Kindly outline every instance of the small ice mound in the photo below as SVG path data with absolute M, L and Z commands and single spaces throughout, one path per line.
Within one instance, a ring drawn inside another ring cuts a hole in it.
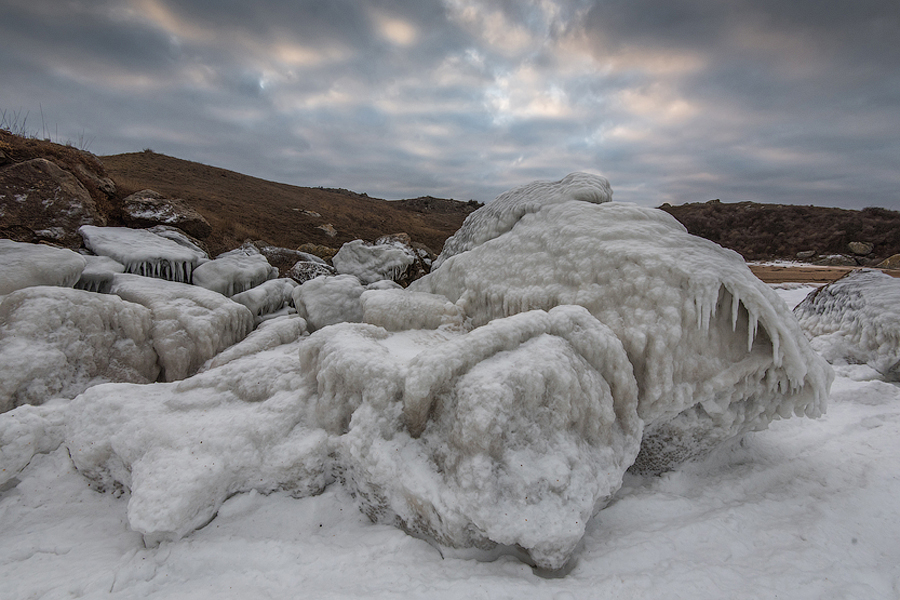
M 282 345 L 297 341 L 306 331 L 306 323 L 304 319 L 296 315 L 285 315 L 264 321 L 252 332 L 245 339 L 226 349 L 208 361 L 200 371 L 204 371 L 221 366 L 239 358 L 255 354 Z
M 4 296 L 0 302 L 0 413 L 23 404 L 40 404 L 51 398 L 73 398 L 91 386 L 106 382 L 148 383 L 156 380 L 159 370 L 156 353 L 151 344 L 151 322 L 149 309 L 117 298 L 68 288 L 37 286 L 23 289 Z
M 517 313 L 567 304 L 582 305 L 619 336 L 631 361 L 639 387 L 639 414 L 646 424 L 643 448 L 635 469 L 646 471 L 662 471 L 747 431 L 765 428 L 772 419 L 793 415 L 815 417 L 823 413 L 833 373 L 828 365 L 811 349 L 791 312 L 777 294 L 753 275 L 738 254 L 690 234 L 674 219 L 663 211 L 622 203 L 567 202 L 548 206 L 522 217 L 509 232 L 446 260 L 441 267 L 411 285 L 409 289 L 443 295 L 460 307 L 475 326 Z
M 198 266 L 193 273 L 193 284 L 214 291 L 229 297 L 251 289 L 267 281 L 278 277 L 278 270 L 270 265 L 264 256 L 258 253 L 250 255 L 232 252 L 221 255 L 215 259 Z
M 299 285 L 292 279 L 286 278 L 271 279 L 246 291 L 233 295 L 232 300 L 247 307 L 254 315 L 255 319 L 260 320 L 266 316 L 280 311 L 293 305 L 292 291 Z
M 228 347 L 244 339 L 253 330 L 254 320 L 250 310 L 218 293 L 193 285 L 152 279 L 129 274 L 119 274 L 114 279 L 111 292 L 130 302 L 137 303 L 150 309 L 152 322 L 151 335 L 154 348 L 159 356 L 162 381 L 173 381 L 183 379 L 196 372 L 203 363 Z
M 245 356 L 180 382 L 144 385 L 110 384 L 92 387 L 69 405 L 65 444 L 77 469 L 101 491 L 131 490 L 126 513 L 130 528 L 144 535 L 147 545 L 178 538 L 208 523 L 231 494 L 253 490 L 264 493 L 285 489 L 300 497 L 321 492 L 330 481 L 332 448 L 324 431 L 303 427 L 307 411 L 306 397 L 298 386 L 302 378 L 295 344 Z
M 366 286 L 361 283 L 358 278 L 352 275 L 340 275 L 319 277 L 309 280 L 295 288 L 293 292 L 294 305 L 298 314 L 306 320 L 310 331 L 314 331 L 329 325 L 344 322 L 361 322 L 363 318 L 363 310 L 360 296 L 367 290 L 399 289 L 399 285 L 386 281 L 378 281 Z
M 416 354 L 401 356 L 391 351 L 393 334 L 368 324 L 342 324 L 316 332 L 301 347 L 301 359 L 318 391 L 315 414 L 321 427 L 338 436 L 338 467 L 364 513 L 374 521 L 397 524 L 409 532 L 452 548 L 491 548 L 498 545 L 522 548 L 539 567 L 555 570 L 565 566 L 584 534 L 586 523 L 621 485 L 623 475 L 639 450 L 641 423 L 637 415 L 637 388 L 624 350 L 612 332 L 579 306 L 526 313 L 498 320 L 464 335 L 428 338 Z
M 574 200 L 593 203 L 611 202 L 613 192 L 607 179 L 596 175 L 575 171 L 557 182 L 536 181 L 505 192 L 492 201 L 469 215 L 457 232 L 446 241 L 442 252 L 435 261 L 432 269 L 436 269 L 450 257 L 473 248 L 510 230 L 524 215 L 536 212 L 545 206 Z
M 900 382 L 900 280 L 877 270 L 866 269 L 852 272 L 840 279 L 809 294 L 794 310 L 801 326 L 811 338 L 811 345 L 832 364 L 866 364 L 880 373 L 887 380 Z
M 338 273 L 356 276 L 364 285 L 382 280 L 399 280 L 416 261 L 417 256 L 410 246 L 397 242 L 392 242 L 373 244 L 360 240 L 355 240 L 344 244 L 332 260 L 334 267 Z
M 125 273 L 125 267 L 120 263 L 106 256 L 100 256 L 86 255 L 84 257 L 86 261 L 86 265 L 74 287 L 82 290 L 99 293 L 108 294 L 111 288 L 112 282 L 116 274 Z
M 145 230 L 116 227 L 101 227 L 84 225 L 79 229 L 86 247 L 96 254 L 109 257 L 124 265 L 126 272 L 144 276 L 172 281 L 190 283 L 193 269 L 205 258 L 203 254 L 168 239 Z
M 461 330 L 464 324 L 463 314 L 458 307 L 442 296 L 418 292 L 412 292 L 401 289 L 369 290 L 361 294 L 362 312 L 362 321 L 380 326 L 389 331 L 420 330 L 430 330 L 442 327 L 450 327 Z
M 64 406 L 63 402 L 51 402 L 40 406 L 23 405 L 0 415 L 0 486 L 17 476 L 29 463 L 36 454 L 53 452 L 64 440 L 66 423 Z
M 85 266 L 85 259 L 80 255 L 70 250 L 51 247 L 46 245 L 17 242 L 6 239 L 0 239 L 0 296 L 28 287 L 44 285 L 66 287 L 72 287 L 78 280 Z

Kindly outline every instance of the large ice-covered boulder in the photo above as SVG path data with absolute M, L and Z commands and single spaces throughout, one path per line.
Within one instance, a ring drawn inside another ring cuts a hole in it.
M 71 287 L 77 282 L 86 264 L 84 257 L 70 250 L 57 248 L 45 245 L 19 242 L 0 238 L 0 296 L 31 286 L 50 285 L 54 286 Z
M 198 266 L 193 273 L 193 280 L 194 284 L 230 297 L 253 288 L 267 281 L 278 277 L 278 269 L 270 265 L 265 257 L 259 253 L 253 254 L 247 254 L 240 252 L 231 252 L 221 255 L 213 260 Z
M 858 270 L 850 273 L 840 279 L 809 294 L 794 310 L 801 326 L 811 338 L 811 345 L 833 364 L 867 364 L 889 380 L 900 381 L 900 280 L 877 270 Z
M 661 471 L 746 431 L 764 428 L 773 418 L 795 415 L 818 416 L 823 412 L 833 372 L 811 348 L 784 302 L 750 272 L 739 254 L 687 233 L 683 226 L 665 212 L 629 204 L 570 201 L 533 208 L 512 225 L 500 216 L 496 218 L 508 231 L 446 259 L 440 267 L 409 288 L 442 295 L 457 304 L 476 326 L 520 312 L 569 304 L 581 305 L 614 331 L 624 345 L 639 386 L 639 414 L 646 424 L 643 446 L 635 468 L 647 471 Z M 484 224 L 483 230 L 500 229 Z
M 469 333 L 455 336 L 447 332 L 419 332 L 418 338 L 365 324 L 340 324 L 313 334 L 301 348 L 301 358 L 317 388 L 315 414 L 320 425 L 335 436 L 341 473 L 366 514 L 375 521 L 398 524 L 407 531 L 451 547 L 491 549 L 497 546 L 524 551 L 536 565 L 550 570 L 564 567 L 584 533 L 587 522 L 621 485 L 623 474 L 637 455 L 642 425 L 637 415 L 637 388 L 624 350 L 612 332 L 582 308 L 569 306 L 517 315 L 492 322 Z M 418 342 L 418 351 L 407 351 Z
M 434 262 L 432 268 L 436 269 L 449 258 L 499 236 L 508 231 L 525 215 L 539 210 L 546 206 L 574 200 L 593 203 L 602 203 L 611 201 L 613 193 L 608 180 L 604 177 L 582 172 L 574 172 L 556 182 L 538 181 L 523 185 L 503 193 L 491 202 L 469 215 L 456 233 L 446 240 L 442 252 Z
M 84 245 L 97 255 L 107 256 L 124 265 L 128 273 L 180 282 L 190 282 L 193 270 L 205 258 L 201 253 L 168 239 L 144 230 L 119 227 L 98 227 L 85 225 L 78 229 L 84 239 Z
M 155 381 L 158 374 L 157 355 L 150 342 L 151 319 L 149 309 L 115 297 L 60 287 L 36 286 L 16 291 L 3 297 L 0 303 L 0 413 L 23 404 L 39 404 L 54 397 L 73 398 L 91 386 L 106 382 L 123 382 L 146 383 Z
M 300 316 L 306 319 L 310 332 L 326 326 L 343 322 L 361 322 L 363 318 L 362 294 L 368 290 L 400 289 L 400 285 L 384 280 L 364 285 L 354 275 L 340 275 L 318 277 L 307 281 L 295 288 L 292 294 L 295 308 Z
M 125 272 L 125 267 L 120 263 L 106 256 L 86 255 L 82 257 L 84 258 L 86 265 L 74 287 L 78 289 L 99 293 L 109 293 L 114 278 L 117 274 Z
M 249 309 L 217 293 L 198 286 L 143 277 L 131 274 L 115 275 L 110 291 L 124 299 L 150 308 L 152 322 L 151 335 L 153 346 L 159 356 L 162 380 L 169 381 L 183 379 L 197 371 L 203 363 L 228 347 L 244 339 L 253 329 L 254 319 Z

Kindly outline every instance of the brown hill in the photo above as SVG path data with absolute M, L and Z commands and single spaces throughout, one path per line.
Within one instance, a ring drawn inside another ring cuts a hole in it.
M 306 242 L 338 248 L 344 243 L 356 239 L 373 240 L 383 235 L 405 232 L 415 241 L 423 244 L 438 254 L 445 240 L 457 230 L 467 215 L 478 207 L 478 203 L 424 197 L 410 200 L 388 201 L 342 189 L 308 188 L 272 182 L 222 169 L 147 151 L 100 157 L 102 163 L 117 185 L 119 198 L 148 187 L 170 197 L 183 198 L 212 224 L 213 234 L 205 241 L 213 254 L 239 246 L 246 239 L 261 239 L 280 247 L 295 248 Z
M 665 204 L 659 208 L 675 216 L 692 234 L 706 238 L 738 252 L 747 260 L 796 259 L 799 252 L 815 255 L 854 254 L 849 248 L 850 242 L 865 242 L 873 245 L 872 253 L 855 256 L 858 264 L 873 265 L 890 256 L 900 252 L 900 212 L 879 208 L 867 208 L 858 211 L 823 207 L 768 204 L 758 204 L 749 202 L 727 203 L 714 200 L 704 203 L 693 203 L 676 206 Z

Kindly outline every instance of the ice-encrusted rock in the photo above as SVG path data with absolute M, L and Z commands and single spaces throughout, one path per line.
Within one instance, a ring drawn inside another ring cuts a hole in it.
M 247 307 L 258 320 L 266 316 L 280 311 L 293 305 L 292 291 L 299 285 L 293 279 L 285 278 L 279 278 L 266 281 L 246 291 L 231 296 L 232 300 Z
M 106 382 L 123 382 L 146 383 L 155 381 L 158 374 L 157 355 L 150 343 L 150 311 L 142 306 L 124 301 L 117 297 L 60 287 L 38 286 L 19 290 L 3 297 L 0 303 L 0 413 L 23 404 L 39 404 L 54 397 L 73 398 L 91 386 Z
M 607 179 L 596 175 L 576 171 L 556 182 L 537 181 L 513 189 L 503 193 L 491 202 L 469 215 L 456 233 L 445 241 L 443 250 L 431 268 L 436 269 L 449 258 L 499 236 L 508 231 L 525 215 L 539 210 L 545 206 L 574 200 L 595 203 L 611 202 L 613 192 Z
M 106 256 L 84 255 L 86 265 L 74 287 L 77 289 L 99 293 L 109 293 L 114 278 L 116 274 L 125 272 L 125 267 L 120 263 Z
M 692 456 L 701 455 L 719 443 L 747 431 L 765 428 L 772 419 L 793 415 L 819 416 L 824 410 L 833 373 L 827 364 L 811 349 L 792 314 L 778 296 L 752 274 L 738 254 L 690 234 L 673 218 L 663 211 L 621 203 L 596 204 L 572 201 L 540 207 L 526 214 L 505 233 L 450 258 L 424 278 L 413 283 L 410 289 L 443 295 L 457 304 L 476 326 L 520 312 L 568 304 L 582 305 L 621 338 L 636 375 L 640 394 L 639 414 L 646 424 L 642 451 L 635 468 L 646 471 L 662 471 Z
M 111 289 L 111 293 L 150 309 L 152 322 L 151 333 L 154 348 L 159 356 L 160 376 L 165 382 L 183 379 L 196 372 L 203 363 L 228 347 L 244 339 L 253 329 L 254 320 L 250 310 L 216 292 L 188 284 L 152 279 L 129 274 L 120 274 L 115 277 Z
M 175 242 L 197 253 L 200 257 L 200 263 L 204 262 L 209 259 L 208 252 L 205 248 L 202 242 L 181 230 L 176 227 L 163 225 L 156 225 L 146 228 L 146 231 Z
M 51 452 L 60 446 L 65 436 L 66 412 L 61 408 L 62 401 L 56 401 L 37 406 L 27 404 L 0 414 L 0 486 L 12 479 L 28 465 L 34 455 Z
M 853 271 L 840 279 L 810 293 L 794 310 L 801 326 L 811 338 L 811 345 L 830 362 L 867 364 L 889 380 L 900 381 L 900 280 L 876 270 Z
M 299 315 L 306 320 L 310 331 L 314 331 L 328 325 L 343 322 L 359 322 L 363 319 L 360 297 L 366 289 L 354 275 L 339 275 L 332 277 L 320 277 L 307 281 L 293 290 L 294 305 Z
M 390 241 L 378 244 L 369 243 L 362 240 L 354 240 L 344 244 L 332 260 L 334 266 L 338 273 L 356 276 L 364 285 L 381 280 L 398 280 L 402 278 L 410 267 L 416 263 L 418 256 L 410 246 L 396 241 Z
M 210 235 L 212 228 L 206 219 L 183 200 L 175 198 L 167 198 L 154 190 L 146 189 L 130 195 L 122 201 L 122 217 L 125 224 L 130 227 L 143 228 L 159 225 L 164 225 L 178 228 L 194 237 L 202 239 Z
M 621 485 L 623 475 L 638 452 L 642 424 L 637 416 L 637 389 L 623 348 L 612 332 L 582 308 L 569 306 L 517 315 L 495 321 L 464 335 L 419 332 L 419 352 L 397 352 L 394 339 L 409 333 L 392 334 L 369 324 L 340 324 L 313 334 L 301 347 L 301 359 L 318 391 L 314 413 L 320 426 L 336 436 L 340 474 L 357 497 L 363 511 L 374 521 L 398 524 L 406 530 L 450 547 L 491 549 L 497 545 L 522 549 L 541 567 L 555 570 L 565 565 L 583 535 L 586 523 Z
M 193 284 L 214 291 L 229 297 L 251 289 L 267 281 L 278 277 L 278 269 L 270 265 L 264 256 L 260 254 L 247 255 L 247 254 L 231 252 L 221 255 L 215 259 L 198 266 L 193 273 Z
M 442 326 L 462 329 L 464 324 L 463 312 L 455 305 L 442 296 L 418 292 L 412 292 L 400 289 L 378 290 L 369 289 L 361 294 L 362 321 L 376 325 L 389 331 L 422 330 L 436 329 Z
M 202 254 L 173 241 L 144 230 L 119 227 L 106 227 L 82 226 L 79 231 L 84 239 L 85 246 L 97 255 L 107 256 L 124 265 L 127 273 L 179 282 L 190 282 L 193 270 L 205 258 Z
M 27 287 L 45 285 L 71 287 L 77 282 L 86 264 L 84 257 L 70 250 L 43 245 L 19 242 L 0 238 L 0 296 Z
M 288 270 L 287 275 L 296 281 L 301 284 L 318 277 L 329 276 L 333 276 L 337 274 L 336 270 L 323 262 L 303 261 L 298 261 Z
M 65 444 L 76 467 L 101 490 L 130 489 L 127 513 L 130 528 L 144 534 L 147 544 L 180 537 L 209 522 L 226 498 L 237 492 L 255 490 L 266 493 L 283 488 L 300 497 L 320 492 L 329 481 L 331 445 L 325 431 L 304 427 L 308 408 L 296 345 L 288 345 L 243 357 L 180 382 L 144 385 L 110 384 L 92 387 L 69 405 Z
M 294 314 L 280 316 L 261 322 L 255 330 L 249 334 L 246 338 L 221 352 L 207 362 L 201 370 L 205 371 L 219 367 L 239 358 L 255 354 L 278 346 L 296 341 L 306 333 L 306 323 L 304 319 Z

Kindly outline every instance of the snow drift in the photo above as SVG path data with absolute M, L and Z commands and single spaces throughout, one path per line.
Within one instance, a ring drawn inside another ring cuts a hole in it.
M 861 270 L 852 272 L 837 281 L 811 292 L 794 310 L 801 326 L 811 338 L 811 345 L 830 362 L 867 364 L 889 380 L 900 381 L 900 280 L 876 270 Z

